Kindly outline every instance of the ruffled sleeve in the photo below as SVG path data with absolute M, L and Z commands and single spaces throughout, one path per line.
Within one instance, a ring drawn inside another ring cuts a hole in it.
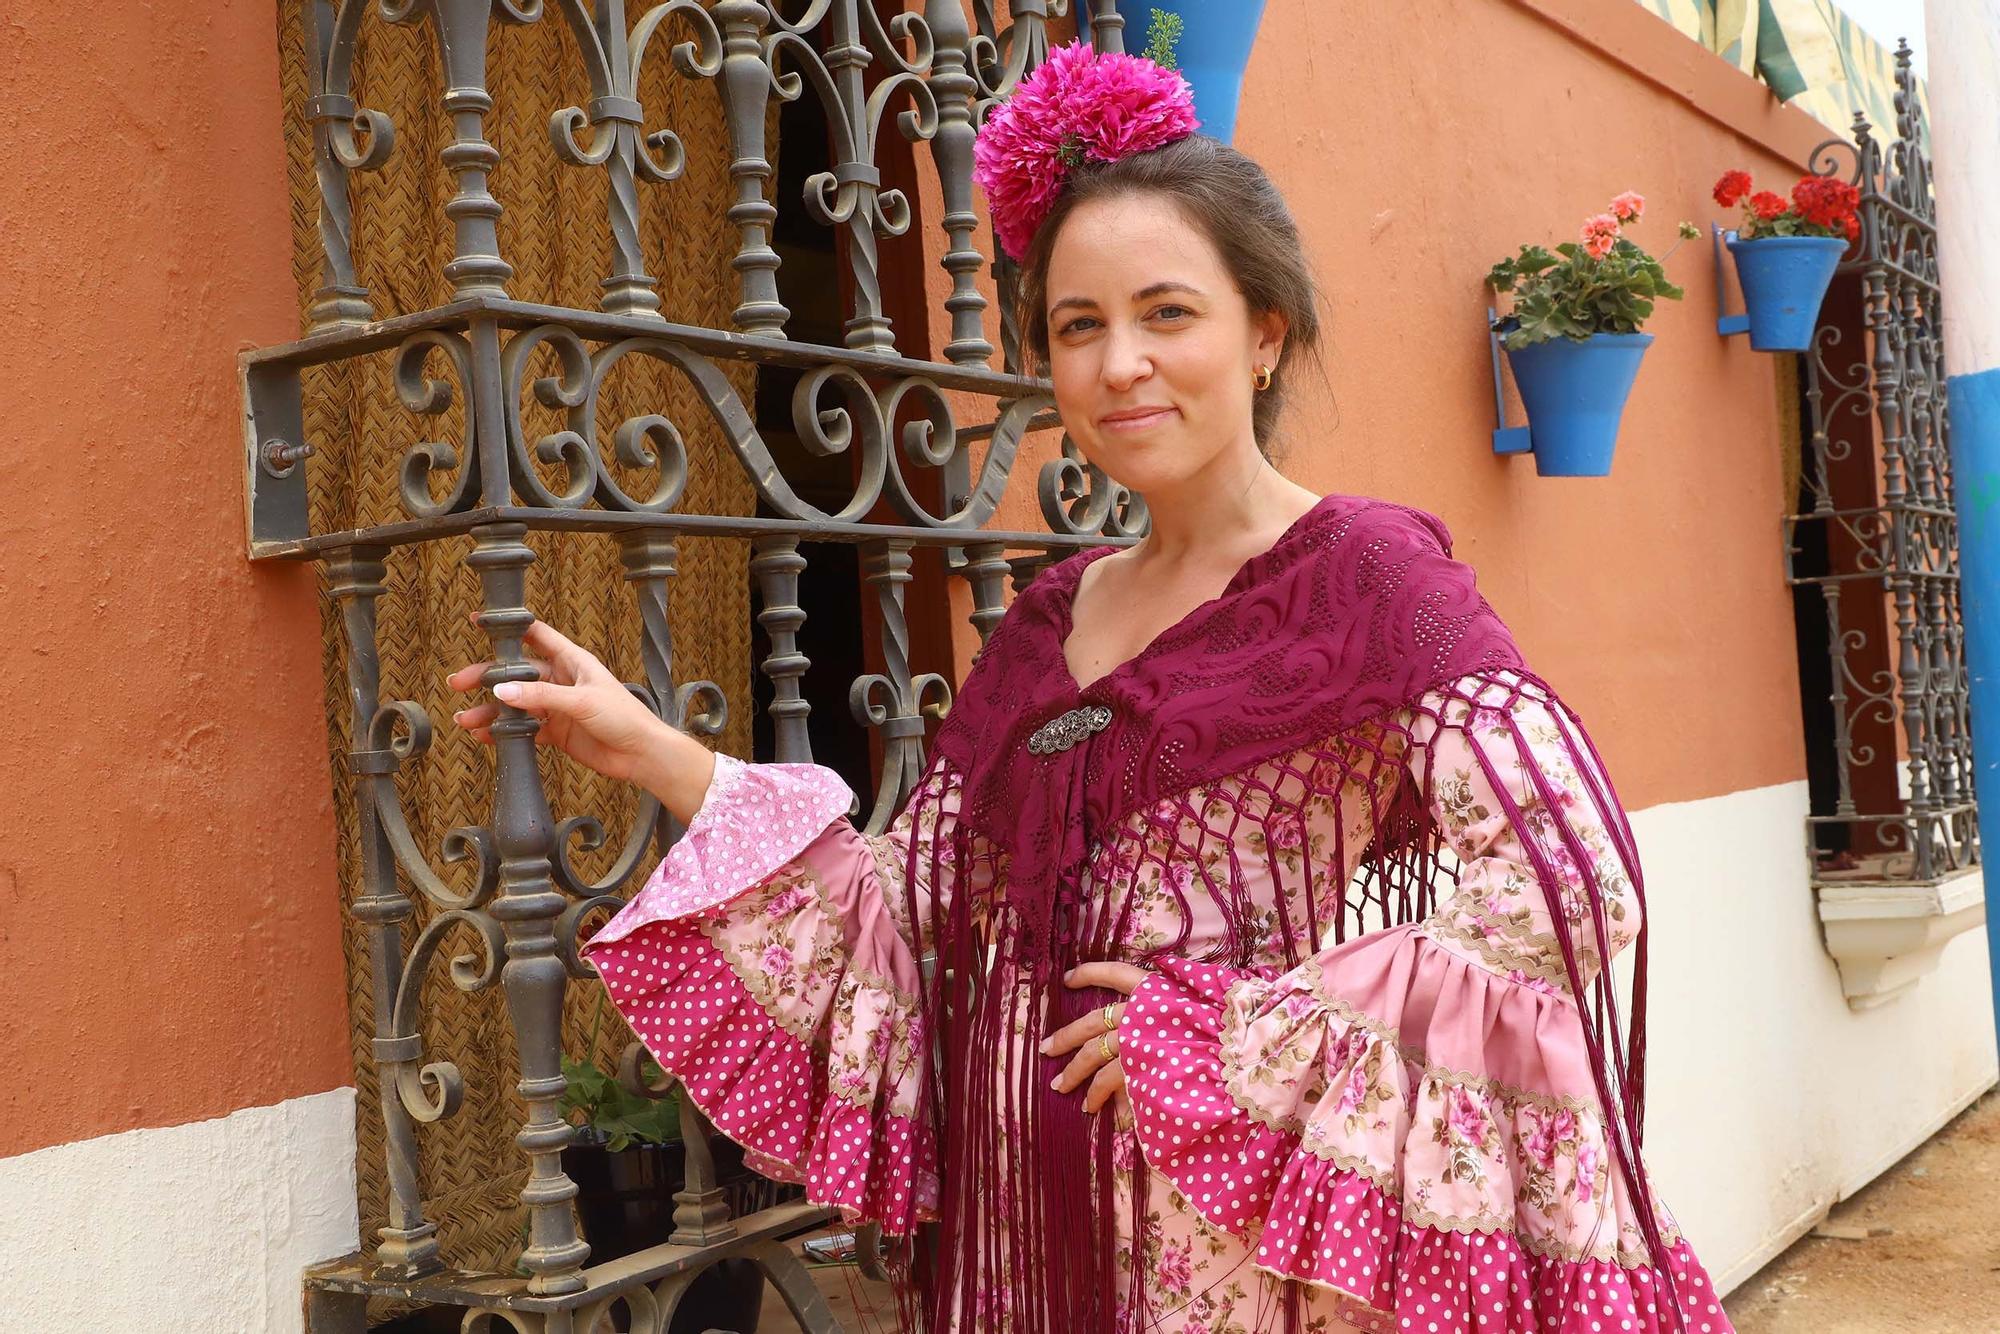
M 1624 819 L 1576 721 L 1539 687 L 1517 678 L 1473 678 L 1426 699 L 1407 720 L 1412 775 L 1457 863 L 1457 890 L 1429 919 L 1338 944 L 1279 977 L 1170 958 L 1135 993 L 1120 1026 L 1120 1050 L 1143 1156 L 1204 1219 L 1251 1242 L 1262 1270 L 1339 1291 L 1414 1328 L 1485 1334 L 1668 1329 L 1635 1206 L 1611 1161 L 1610 1134 L 1548 906 L 1560 903 L 1585 980 L 1637 932 L 1636 868 Z M 1675 1291 L 1694 1331 L 1730 1328 L 1707 1278 L 1663 1210 L 1655 1210 Z
M 916 1112 L 925 1040 L 918 999 L 919 971 L 904 924 L 910 888 L 927 901 L 929 885 L 908 886 L 911 839 L 930 836 L 953 809 L 951 776 L 934 766 L 896 826 L 880 838 L 863 836 L 844 818 L 853 798 L 836 774 L 814 765 L 748 764 L 718 756 L 716 776 L 700 810 L 638 894 L 583 948 L 613 1002 L 651 1053 L 717 1129 L 746 1148 L 746 1161 L 768 1177 L 805 1184 L 809 1200 L 839 1209 L 848 1222 L 873 1221 L 902 1234 L 931 1209 L 937 1196 L 933 1152 Z

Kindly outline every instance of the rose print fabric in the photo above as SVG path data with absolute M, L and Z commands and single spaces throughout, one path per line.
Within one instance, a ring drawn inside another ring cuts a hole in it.
M 1138 813 L 1094 844 L 1088 884 L 1124 902 L 1120 956 L 1150 968 L 1117 1034 L 1134 1116 L 1114 1143 L 1125 1327 L 1183 1334 L 1243 1334 L 1284 1327 L 1284 1292 L 1297 1291 L 1304 1330 L 1510 1334 L 1672 1330 L 1675 1301 L 1689 1331 L 1730 1330 L 1705 1273 L 1663 1210 L 1674 1293 L 1659 1292 L 1618 1173 L 1537 869 L 1552 870 L 1587 982 L 1639 932 L 1639 904 L 1593 796 L 1608 786 L 1564 740 L 1565 721 L 1533 682 L 1498 672 L 1458 682 L 1385 723 L 1378 736 L 1307 748 Z M 844 819 L 852 797 L 827 769 L 741 763 L 724 758 L 702 810 L 644 888 L 584 950 L 635 1031 L 714 1123 L 770 1177 L 805 1183 L 810 1198 L 901 1233 L 927 1217 L 937 1198 L 935 1150 L 915 1113 L 927 1038 L 917 1002 L 919 934 L 904 917 L 910 888 L 922 923 L 936 894 L 1004 895 L 1005 858 L 952 887 L 922 884 L 928 843 L 953 836 L 955 774 L 939 762 L 926 775 L 925 821 L 864 837 Z M 1434 911 L 1409 925 L 1355 936 L 1303 960 L 1284 957 L 1287 922 L 1339 935 L 1340 903 L 1398 783 L 1416 783 L 1456 860 L 1456 883 L 1437 886 Z M 1254 908 L 1248 948 L 1223 949 L 1221 895 Z M 976 1315 L 978 1334 L 1009 1327 L 998 1296 Z

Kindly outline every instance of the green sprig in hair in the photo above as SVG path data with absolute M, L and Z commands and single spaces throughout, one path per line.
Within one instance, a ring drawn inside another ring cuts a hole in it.
M 1180 15 L 1155 8 L 1151 10 L 1151 26 L 1144 56 L 1163 68 L 1178 70 L 1176 49 L 1184 30 L 1184 22 Z

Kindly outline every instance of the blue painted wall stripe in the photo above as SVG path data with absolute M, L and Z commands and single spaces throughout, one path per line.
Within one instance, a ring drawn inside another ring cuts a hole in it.
M 1990 871 L 2000 860 L 2000 367 L 1948 377 L 1949 430 L 1960 533 L 1960 571 L 1969 683 L 1969 702 L 1983 863 Z M 1990 891 L 1995 879 L 1990 875 L 1986 929 L 1993 971 L 1996 1012 L 2000 1012 L 2000 908 Z

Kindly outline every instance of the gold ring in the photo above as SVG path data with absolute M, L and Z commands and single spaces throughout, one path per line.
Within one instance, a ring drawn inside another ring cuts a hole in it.
M 1106 1032 L 1115 1032 L 1118 1026 L 1118 1019 L 1114 1012 L 1114 1004 L 1106 1004 L 1101 1011 L 1101 1015 Z
M 1111 1034 L 1101 1034 L 1098 1041 L 1100 1054 L 1107 1063 L 1116 1059 L 1116 1053 L 1112 1045 Z

